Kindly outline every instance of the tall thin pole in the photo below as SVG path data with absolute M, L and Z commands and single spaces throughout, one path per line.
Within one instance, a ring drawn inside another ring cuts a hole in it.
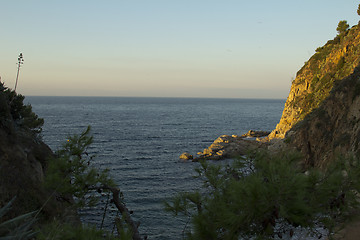
M 14 91 L 16 92 L 17 85 L 19 76 L 20 68 L 24 61 L 23 56 L 22 52 L 21 54 L 20 52 L 18 59 L 18 61 L 17 66 L 18 64 L 17 73 L 15 85 Z

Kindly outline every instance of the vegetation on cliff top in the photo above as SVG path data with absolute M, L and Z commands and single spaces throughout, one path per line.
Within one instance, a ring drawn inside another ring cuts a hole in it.
M 332 40 L 328 41 L 323 47 L 319 47 L 316 52 L 297 74 L 297 77 L 293 84 L 298 85 L 307 85 L 305 94 L 297 94 L 291 103 L 292 107 L 298 109 L 299 113 L 299 120 L 302 119 L 322 102 L 325 98 L 329 96 L 330 91 L 336 83 L 352 73 L 355 67 L 359 64 L 360 56 L 360 42 L 355 42 L 359 40 L 359 27 L 355 26 L 349 30 L 346 25 L 339 28 L 339 35 Z
M 281 119 L 275 130 L 269 136 L 270 139 L 275 138 L 283 138 L 288 130 L 298 122 L 304 119 L 306 115 L 319 106 L 323 100 L 329 96 L 331 89 L 343 79 L 353 73 L 353 70 L 360 64 L 360 25 L 356 25 L 350 28 L 346 20 L 341 20 L 337 27 L 338 34 L 334 39 L 330 40 L 323 46 L 316 49 L 316 53 L 311 57 L 297 73 L 296 77 L 293 81 L 289 95 L 287 99 Z
M 300 151 L 304 156 L 304 161 L 307 165 L 323 168 L 338 155 L 353 155 L 359 158 L 360 154 L 359 148 L 360 144 L 360 84 L 359 80 L 360 74 L 360 23 L 350 29 L 346 21 L 340 21 L 337 29 L 339 34 L 334 40 L 330 40 L 325 46 L 317 49 L 316 53 L 300 71 L 292 86 L 291 91 L 287 100 L 283 114 L 279 124 L 273 132 L 280 137 L 286 137 L 286 142 Z M 357 12 L 360 13 L 360 4 Z
M 25 97 L 6 87 L 4 83 L 0 82 L 0 126 L 10 132 L 14 132 L 16 128 L 21 128 L 25 130 L 28 130 L 34 134 L 38 134 L 41 132 L 44 121 L 43 119 L 38 117 L 32 110 L 32 108 L 30 104 L 25 105 L 23 101 Z

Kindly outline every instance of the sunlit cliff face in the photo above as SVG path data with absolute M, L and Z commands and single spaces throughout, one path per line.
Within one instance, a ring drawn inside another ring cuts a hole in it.
M 290 92 L 285 105 L 281 119 L 279 123 L 269 136 L 269 139 L 276 138 L 284 138 L 287 131 L 289 131 L 295 124 L 304 119 L 304 117 L 319 106 L 323 100 L 327 98 L 333 86 L 346 77 L 353 73 L 360 60 L 360 31 L 358 26 L 354 26 L 353 28 L 338 36 L 333 40 L 328 41 L 324 46 L 317 49 L 315 54 L 306 62 L 302 69 L 298 72 L 296 77 L 292 84 Z

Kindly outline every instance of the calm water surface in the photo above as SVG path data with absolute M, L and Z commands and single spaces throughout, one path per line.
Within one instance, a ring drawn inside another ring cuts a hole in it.
M 32 104 L 34 112 L 46 120 L 43 129 L 43 139 L 53 150 L 57 150 L 69 135 L 77 134 L 85 130 L 87 126 L 91 124 L 94 141 L 90 151 L 96 154 L 95 164 L 99 168 L 110 168 L 112 176 L 124 194 L 125 200 L 129 209 L 134 211 L 133 218 L 141 222 L 139 230 L 141 234 L 148 235 L 149 239 L 180 239 L 186 219 L 175 217 L 163 210 L 163 202 L 181 191 L 188 191 L 198 188 L 198 182 L 192 178 L 197 163 L 182 163 L 177 159 L 181 153 L 186 151 L 195 154 L 207 147 L 219 136 L 225 134 L 230 135 L 234 134 L 241 135 L 250 129 L 257 130 L 273 130 L 280 119 L 285 100 L 236 99 L 141 98 L 64 97 L 27 97 L 26 101 Z M 84 222 L 98 224 L 101 220 L 103 211 L 101 206 L 96 208 L 82 211 Z M 111 230 L 115 209 L 107 215 L 106 224 L 107 228 Z

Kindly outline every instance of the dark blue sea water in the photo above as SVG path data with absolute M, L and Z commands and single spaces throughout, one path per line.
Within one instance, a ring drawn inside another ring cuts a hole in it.
M 112 176 L 124 194 L 125 200 L 129 209 L 134 211 L 133 218 L 141 222 L 139 230 L 141 234 L 148 235 L 149 239 L 181 239 L 182 233 L 186 220 L 180 217 L 175 217 L 163 210 L 163 201 L 169 199 L 178 192 L 196 189 L 199 184 L 196 180 L 192 178 L 197 163 L 185 163 L 179 162 L 179 155 L 185 151 L 195 154 L 207 147 L 219 136 L 224 134 L 233 135 L 240 135 L 251 129 L 256 130 L 273 130 L 280 119 L 285 100 L 242 99 L 200 99 L 178 98 L 119 98 L 85 97 L 27 97 L 26 101 L 32 104 L 34 112 L 46 120 L 43 129 L 43 139 L 53 150 L 57 150 L 69 135 L 77 134 L 85 130 L 88 125 L 92 125 L 92 133 L 94 140 L 91 151 L 96 154 L 95 165 L 99 168 L 110 168 Z M 84 221 L 97 224 L 101 221 L 103 211 L 100 207 L 82 212 Z M 113 210 L 106 219 L 106 226 L 111 229 Z

